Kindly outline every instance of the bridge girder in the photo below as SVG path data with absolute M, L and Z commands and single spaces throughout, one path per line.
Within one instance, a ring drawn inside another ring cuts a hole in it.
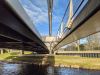
M 65 33 L 64 34 L 62 39 L 60 39 L 58 43 L 54 45 L 53 50 L 56 50 L 63 46 L 73 42 L 82 38 L 84 38 L 97 32 L 100 32 L 100 0 L 88 0 L 87 4 L 85 6 L 81 11 L 76 17 L 73 21 L 71 29 L 67 32 Z
M 0 39 L 1 37 L 0 43 L 0 47 L 10 48 L 14 48 L 14 47 L 18 49 L 19 49 L 21 48 L 20 45 L 24 47 L 23 48 L 21 49 L 26 50 L 30 50 L 25 47 L 26 46 L 30 46 L 31 49 L 32 47 L 31 51 L 34 49 L 35 49 L 35 51 L 43 53 L 43 52 L 45 53 L 47 52 L 48 54 L 48 50 L 47 48 L 38 35 L 39 34 L 35 34 L 37 33 L 33 31 L 34 29 L 34 27 L 32 31 L 28 26 L 28 22 L 27 24 L 26 20 L 21 19 L 25 17 L 21 16 L 16 12 L 15 11 L 15 10 L 18 11 L 17 9 L 12 9 L 12 8 L 8 2 L 5 2 L 7 1 L 11 2 L 9 1 L 13 1 L 11 0 L 0 0 Z M 24 14 L 26 17 L 26 19 L 27 17 L 30 23 L 30 20 L 28 16 L 25 12 L 23 8 L 22 8 L 20 4 L 19 4 L 20 9 L 23 10 L 24 13 L 21 14 Z M 12 40 L 14 42 L 18 42 L 20 43 L 15 44 L 13 43 L 12 45 Z M 11 42 L 8 46 L 7 42 L 10 42 Z M 13 0 L 14 1 L 18 2 L 18 0 Z M 27 44 L 25 46 L 23 45 L 23 44 Z M 13 46 L 13 44 L 16 45 L 16 46 Z M 23 43 L 21 44 L 20 42 L 21 42 Z M 19 47 L 16 47 L 17 45 Z M 14 5 L 17 6 L 18 6 L 18 5 Z M 40 47 L 42 48 L 37 48 Z

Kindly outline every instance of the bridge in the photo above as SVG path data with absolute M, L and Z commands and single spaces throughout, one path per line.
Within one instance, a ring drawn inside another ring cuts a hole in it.
M 26 13 L 22 6 L 21 5 L 18 0 L 0 0 L 0 48 L 9 48 L 13 49 L 26 50 L 35 51 L 39 53 L 48 53 L 48 49 L 47 48 L 41 39 L 41 37 L 39 33 L 36 29 L 29 17 Z
M 32 21 L 28 15 L 25 11 L 20 2 L 18 1 L 20 0 L 0 0 L 0 48 L 18 49 L 19 50 L 33 51 L 39 53 L 48 53 L 51 51 L 52 51 L 51 53 L 56 51 L 63 46 L 73 42 L 80 39 L 88 36 L 98 32 L 100 31 L 100 25 L 99 27 L 100 21 L 100 0 L 90 0 L 84 1 L 86 0 L 81 0 L 79 4 L 78 4 L 76 9 L 74 9 L 74 7 L 73 0 L 69 0 L 69 2 L 66 8 L 66 9 L 65 13 L 63 17 L 60 25 L 56 36 L 53 36 L 52 33 L 52 20 L 53 4 L 53 0 L 47 0 L 48 9 L 48 13 L 49 29 L 49 35 L 44 37 L 40 35 Z M 66 13 L 68 15 L 65 24 L 63 24 Z M 45 45 L 48 44 L 50 45 Z
M 55 50 L 63 46 L 72 42 L 80 39 L 93 34 L 100 31 L 99 26 L 99 22 L 100 24 L 99 20 L 100 16 L 99 17 L 100 13 L 100 1 L 95 0 L 97 1 L 89 0 L 85 6 L 81 11 L 76 17 L 74 17 L 76 13 L 79 8 L 77 8 L 77 9 L 73 15 L 72 15 L 70 20 L 72 20 L 71 24 L 69 24 L 70 27 L 67 33 L 66 31 L 62 33 L 61 37 L 62 38 L 58 40 L 61 40 L 52 48 Z M 60 29 L 59 32 L 61 29 L 61 25 L 59 29 Z

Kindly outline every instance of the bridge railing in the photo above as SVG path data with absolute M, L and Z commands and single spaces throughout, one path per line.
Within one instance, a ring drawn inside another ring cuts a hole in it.
M 72 0 L 73 2 L 72 8 L 73 12 L 72 10 L 73 14 L 71 17 L 70 22 L 69 24 L 68 21 L 69 19 L 70 15 L 69 17 L 70 13 L 70 0 L 68 3 L 64 14 L 60 24 L 57 32 L 57 36 L 56 39 L 59 40 L 59 39 L 64 37 L 65 35 L 64 34 L 69 31 L 68 24 L 69 26 L 71 22 L 72 24 L 72 21 L 76 18 L 80 11 L 81 11 L 88 1 L 89 0 Z
M 98 0 L 88 0 L 88 1 L 84 3 L 83 1 L 82 5 L 83 3 L 82 8 L 80 5 L 81 9 L 80 7 L 81 10 L 80 11 L 78 7 L 77 13 L 78 12 L 77 16 L 73 17 L 74 20 L 73 21 L 71 29 L 69 31 L 66 27 L 67 32 L 66 30 L 64 34 L 62 37 L 59 41 L 53 48 L 53 50 L 56 50 L 61 47 L 65 45 L 80 39 L 88 36 L 100 31 L 99 25 L 98 27 L 100 21 L 99 20 L 100 15 L 99 17 L 100 11 L 99 12 L 100 7 L 100 1 Z M 95 25 L 94 22 L 93 21 L 95 21 Z

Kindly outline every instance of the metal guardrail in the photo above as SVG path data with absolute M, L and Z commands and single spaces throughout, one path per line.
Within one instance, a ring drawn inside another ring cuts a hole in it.
M 67 28 L 68 17 L 70 17 L 68 16 L 69 15 L 69 9 L 70 9 L 70 1 L 68 2 L 66 9 L 62 19 L 60 25 L 59 25 L 59 29 L 58 29 L 57 34 L 59 35 L 60 30 L 61 31 L 61 25 L 62 25 L 62 23 L 64 23 L 64 29 L 63 29 L 63 32 L 61 37 L 63 37 L 64 33 L 66 32 Z M 76 2 L 80 4 L 76 4 L 73 2 L 73 16 L 70 18 L 74 20 L 76 16 L 78 15 L 79 12 L 82 10 L 82 8 L 84 7 L 84 5 L 82 5 L 84 3 L 86 4 L 88 0 L 75 0 Z M 76 9 L 74 7 L 77 6 Z M 66 20 L 66 22 L 64 22 Z M 79 10 L 81 10 L 79 11 Z M 81 8 L 81 9 L 80 8 Z M 75 10 L 74 9 L 75 9 Z
M 61 40 L 69 30 L 67 27 L 68 18 L 70 17 L 68 16 L 70 13 L 69 13 L 69 10 L 70 10 L 70 1 L 69 0 L 67 5 L 62 19 L 57 32 L 56 41 L 58 41 Z M 81 11 L 84 6 L 81 5 L 85 2 L 85 4 L 87 3 L 88 0 L 75 0 L 76 1 L 76 3 L 73 2 L 73 9 L 75 9 L 75 10 L 73 10 L 73 15 L 72 15 L 71 19 L 73 19 L 74 21 L 75 17 L 77 17 L 78 13 Z M 61 27 L 62 27 L 62 25 L 63 25 L 63 28 L 64 28 L 63 31 L 61 32 Z M 75 7 L 77 8 L 75 9 Z M 80 9 L 80 8 L 82 8 Z M 78 4 L 77 3 L 78 3 Z M 76 6 L 77 6 L 77 7 Z M 82 7 L 81 7 L 82 6 Z M 80 11 L 79 11 L 80 10 Z M 64 24 L 64 25 L 63 24 Z
M 93 57 L 96 58 L 100 58 L 100 51 L 96 50 L 98 51 L 62 51 L 55 53 L 58 55 L 63 55 L 72 56 L 76 56 L 87 57 L 91 57 L 89 58 Z

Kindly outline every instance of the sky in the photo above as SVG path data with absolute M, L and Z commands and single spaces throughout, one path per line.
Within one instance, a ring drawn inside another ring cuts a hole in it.
M 49 33 L 49 26 L 48 17 L 48 13 L 47 0 L 19 0 L 26 12 L 33 22 L 33 23 L 36 27 L 38 31 L 39 31 L 42 36 L 48 35 Z M 53 28 L 52 29 L 52 34 L 55 36 L 57 33 L 57 31 L 59 27 L 63 16 L 65 12 L 67 6 L 69 2 L 69 0 L 53 0 L 53 10 L 52 25 Z M 83 1 L 81 0 L 73 0 L 74 4 L 75 3 L 74 8 L 77 8 L 77 6 L 75 6 L 78 2 Z M 68 18 L 68 13 L 67 12 L 65 19 L 65 23 L 66 21 L 67 16 Z
M 19 0 L 22 5 L 23 6 L 25 10 L 28 14 L 32 20 L 34 25 L 35 25 L 37 29 L 40 33 L 42 35 L 48 35 L 49 31 L 48 33 L 49 29 L 48 14 L 47 0 Z M 67 5 L 68 1 L 69 0 L 62 0 L 64 1 L 60 0 L 54 0 L 53 5 L 53 19 L 52 24 L 53 26 L 52 31 L 53 35 L 56 35 L 59 25 L 61 21 Z

